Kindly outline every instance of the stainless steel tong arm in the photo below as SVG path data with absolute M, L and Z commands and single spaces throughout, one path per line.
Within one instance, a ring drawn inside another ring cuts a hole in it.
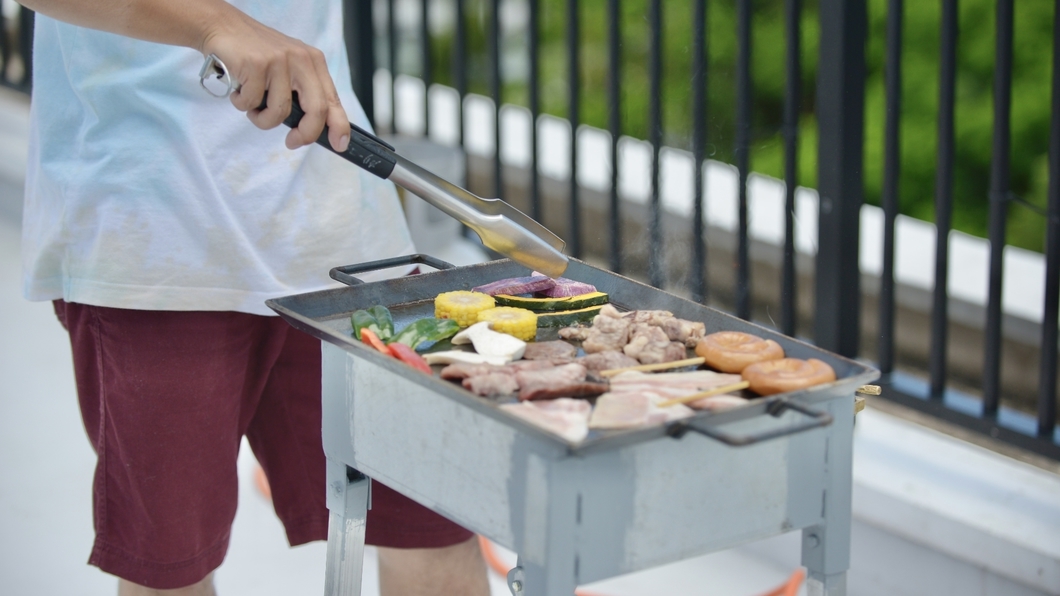
M 525 228 L 557 251 L 561 251 L 565 247 L 565 242 L 539 223 L 504 201 L 496 198 L 483 198 L 447 181 L 397 154 L 396 165 L 389 179 L 421 197 L 453 217 L 466 223 L 471 219 L 481 225 L 488 225 L 502 218 L 509 218 L 516 224 Z
M 552 277 L 560 277 L 568 265 L 568 259 L 562 252 L 565 242 L 542 225 L 501 199 L 485 199 L 447 181 L 397 154 L 393 147 L 367 131 L 351 124 L 350 144 L 345 151 L 336 151 L 330 145 L 327 126 L 322 132 L 316 143 L 383 179 L 389 179 L 466 225 L 478 235 L 485 246 L 530 268 Z M 297 126 L 304 114 L 294 94 L 291 114 L 284 123 L 293 128 Z M 264 98 L 260 107 L 265 106 Z

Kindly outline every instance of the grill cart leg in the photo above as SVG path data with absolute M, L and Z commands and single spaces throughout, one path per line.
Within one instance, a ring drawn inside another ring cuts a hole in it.
M 803 529 L 802 562 L 808 569 L 807 586 L 807 596 L 846 596 L 846 575 L 850 562 L 852 477 L 852 448 L 854 416 L 854 395 L 849 398 L 830 400 L 827 408 L 834 418 L 826 445 L 826 467 L 825 491 L 823 497 L 824 523 Z
M 525 578 L 522 567 L 517 564 L 517 565 L 510 570 L 507 575 L 507 582 L 512 596 L 523 596 L 524 592 L 524 584 Z
M 548 596 L 574 594 L 577 586 L 572 577 L 566 574 L 549 573 L 545 567 L 529 564 L 524 564 L 520 562 L 516 569 L 520 571 L 514 576 L 519 583 L 520 591 L 515 591 L 515 584 L 512 580 L 514 575 L 509 573 L 509 588 L 515 596 Z
M 327 505 L 330 512 L 330 517 L 326 565 L 325 596 L 360 596 L 361 582 L 367 511 L 370 497 L 370 479 L 339 461 L 327 459 Z

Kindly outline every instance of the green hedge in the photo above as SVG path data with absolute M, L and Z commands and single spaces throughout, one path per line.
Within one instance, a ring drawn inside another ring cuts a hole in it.
M 976 235 L 986 235 L 992 124 L 995 0 L 960 0 L 956 113 L 956 169 L 954 173 L 954 228 Z M 925 220 L 933 220 L 936 157 L 940 2 L 906 2 L 904 16 L 900 212 Z M 1016 3 L 1012 114 L 1011 186 L 1014 194 L 1043 209 L 1046 203 L 1048 132 L 1050 118 L 1053 3 L 1036 0 Z M 780 134 L 784 79 L 783 0 L 753 1 L 753 140 L 750 162 L 754 171 L 781 177 L 783 152 Z M 709 152 L 713 158 L 732 162 L 735 101 L 735 2 L 709 1 Z M 664 137 L 666 145 L 689 148 L 691 133 L 692 0 L 664 0 Z M 648 60 L 650 44 L 647 0 L 622 1 L 622 133 L 647 139 L 648 125 Z M 866 201 L 878 205 L 882 185 L 886 0 L 869 0 L 868 78 L 866 88 L 865 173 Z M 607 2 L 580 2 L 582 123 L 606 129 L 608 69 Z M 567 111 L 566 0 L 541 0 L 541 101 L 544 112 L 564 117 Z M 818 46 L 817 1 L 805 0 L 802 22 L 803 87 L 799 155 L 799 184 L 813 187 L 816 179 L 816 122 L 813 114 Z M 470 91 L 488 95 L 489 72 L 484 30 L 490 2 L 467 0 Z M 1009 209 L 1008 243 L 1040 252 L 1044 245 L 1044 217 L 1020 204 Z M 435 81 L 451 85 L 451 35 L 433 38 Z M 502 96 L 505 103 L 527 105 L 526 73 L 508 67 Z M 503 40 L 505 56 L 516 65 L 525 63 L 526 35 L 514 33 Z

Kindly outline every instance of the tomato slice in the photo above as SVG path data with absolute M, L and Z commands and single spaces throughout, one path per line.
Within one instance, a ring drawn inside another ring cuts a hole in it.
M 374 332 L 367 328 L 361 328 L 361 341 L 368 344 L 382 353 L 391 356 L 395 356 L 392 351 Z
M 396 342 L 389 345 L 392 355 L 401 361 L 419 370 L 428 374 L 433 374 L 431 368 L 423 357 L 410 347 Z

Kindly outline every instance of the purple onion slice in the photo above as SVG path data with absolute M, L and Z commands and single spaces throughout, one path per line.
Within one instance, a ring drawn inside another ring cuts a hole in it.
M 554 280 L 554 286 L 538 293 L 545 297 L 557 298 L 577 296 L 583 294 L 597 291 L 596 287 L 590 284 L 560 277 Z
M 533 276 L 504 279 L 480 286 L 472 288 L 472 291 L 484 293 L 489 295 L 506 294 L 512 295 L 527 294 L 546 291 L 554 286 L 556 282 L 552 279 L 546 276 L 538 274 Z

